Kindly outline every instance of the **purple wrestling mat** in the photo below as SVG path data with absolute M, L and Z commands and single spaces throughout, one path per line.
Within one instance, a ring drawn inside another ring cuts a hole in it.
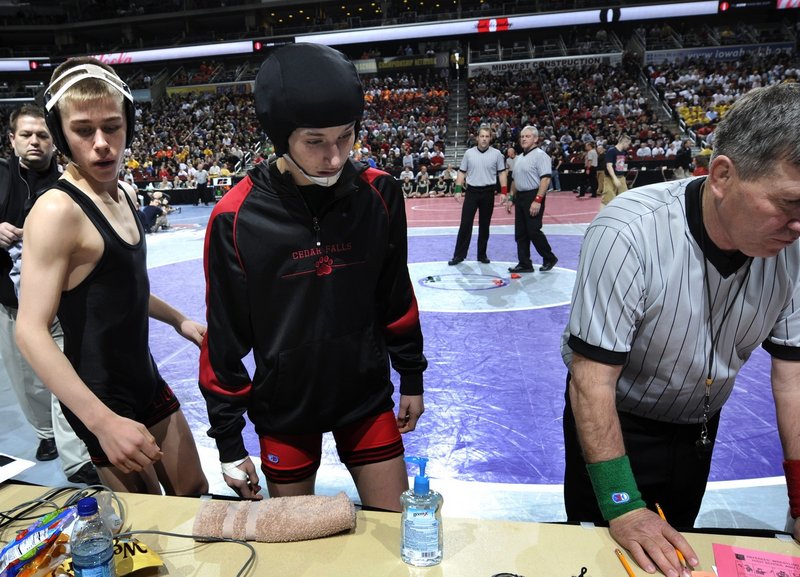
M 435 466 L 435 477 L 471 481 L 534 484 L 561 484 L 564 464 L 561 427 L 566 373 L 560 354 L 560 337 L 567 320 L 568 304 L 540 308 L 491 312 L 421 312 L 427 359 L 425 411 L 416 431 L 404 436 L 407 454 L 427 455 Z M 769 381 L 769 357 L 760 348 L 748 362 L 723 413 L 710 479 L 716 481 L 782 476 L 780 448 Z M 151 322 L 151 347 L 162 373 L 180 399 L 199 446 L 214 447 L 213 441 L 206 436 L 207 418 L 204 402 L 197 386 L 198 351 L 166 325 Z M 200 259 L 150 269 L 152 291 L 199 321 L 205 319 L 204 280 Z M 454 234 L 409 237 L 409 263 L 441 262 L 443 274 L 457 275 L 458 269 L 444 264 L 452 255 Z M 581 236 L 549 235 L 561 269 L 576 269 Z M 488 251 L 497 272 L 516 262 L 512 234 L 493 234 Z M 246 444 L 252 455 L 258 455 L 258 441 L 250 426 L 245 431 Z M 437 290 L 458 305 L 458 291 Z M 419 298 L 426 287 L 415 283 Z M 474 238 L 469 259 L 475 259 Z

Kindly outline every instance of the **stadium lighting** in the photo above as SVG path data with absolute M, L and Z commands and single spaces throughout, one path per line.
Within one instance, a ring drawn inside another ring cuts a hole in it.
M 614 8 L 544 13 L 528 15 L 486 19 L 457 20 L 448 22 L 414 24 L 401 26 L 388 26 L 333 32 L 298 35 L 296 41 L 333 45 L 352 44 L 451 36 L 508 30 L 518 30 L 586 25 L 611 22 L 629 21 L 698 16 L 718 14 L 719 0 L 704 0 L 653 5 L 620 7 Z
M 253 41 L 243 41 L 178 47 L 115 53 L 97 54 L 91 55 L 107 64 L 119 64 L 140 63 L 158 61 L 198 58 L 253 53 Z
M 459 36 L 515 30 L 564 27 L 626 21 L 653 20 L 711 15 L 747 5 L 760 4 L 768 0 L 729 1 L 701 0 L 639 6 L 624 6 L 612 8 L 543 13 L 528 15 L 378 27 L 265 39 L 218 43 L 91 55 L 110 65 L 249 54 L 262 51 L 266 48 L 298 41 L 331 45 L 357 44 L 450 36 Z M 56 65 L 48 59 L 39 60 L 20 58 L 0 59 L 0 72 L 17 72 L 33 70 L 37 67 L 48 67 Z M 776 1 L 776 8 L 796 7 L 800 0 L 769 0 L 770 5 Z
M 0 59 L 0 72 L 18 72 L 34 70 L 41 64 L 38 61 L 26 58 L 11 58 L 7 59 Z

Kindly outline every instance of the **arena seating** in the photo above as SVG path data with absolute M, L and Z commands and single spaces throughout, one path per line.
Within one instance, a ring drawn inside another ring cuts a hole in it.
M 566 155 L 562 170 L 571 171 L 582 164 L 584 143 L 590 138 L 600 144 L 613 143 L 622 132 L 632 135 L 631 160 L 651 169 L 648 163 L 669 161 L 682 136 L 663 125 L 650 105 L 641 79 L 646 77 L 678 124 L 702 146 L 713 143 L 713 128 L 737 96 L 753 87 L 800 77 L 797 59 L 779 54 L 761 58 L 719 63 L 690 61 L 642 68 L 640 62 L 626 60 L 619 64 L 535 69 L 495 76 L 479 74 L 468 79 L 468 130 L 461 144 L 470 145 L 479 125 L 488 124 L 496 130 L 496 144 L 502 151 L 516 143 L 519 128 L 531 122 L 539 127 L 549 151 L 557 147 Z M 249 94 L 210 93 L 168 94 L 151 102 L 138 103 L 137 136 L 127 161 L 137 182 L 159 181 L 162 173 L 183 178 L 189 165 L 217 163 L 234 173 L 269 155 L 269 144 L 255 122 L 252 98 Z M 442 165 L 430 162 L 430 154 L 446 152 L 450 78 L 431 70 L 364 76 L 367 104 L 356 147 L 357 156 L 398 176 L 409 157 L 415 174 L 424 163 L 434 177 Z M 621 52 L 624 39 L 620 30 L 597 26 L 541 34 L 503 37 L 471 44 L 467 50 L 477 61 Z M 745 42 L 786 41 L 786 24 L 753 22 L 736 26 L 676 23 L 634 28 L 630 32 L 647 50 Z M 261 61 L 211 60 L 170 66 L 143 67 L 128 71 L 127 79 L 133 89 L 146 89 L 156 84 L 166 88 L 253 80 Z M 0 85 L 0 94 L 26 93 L 37 88 L 9 82 Z M 0 108 L 0 128 L 5 132 L 11 105 Z M 397 44 L 397 54 L 415 53 L 411 44 Z M 362 54 L 368 59 L 380 55 L 376 47 Z M 418 44 L 431 53 L 441 48 L 428 43 Z M 10 154 L 8 143 L 2 140 L 2 155 Z M 637 155 L 655 147 L 658 153 Z
M 797 81 L 800 77 L 800 70 L 796 58 L 781 53 L 756 59 L 748 58 L 736 61 L 711 63 L 706 61 L 692 60 L 680 62 L 673 65 L 651 66 L 648 70 L 649 78 L 664 103 L 685 130 L 696 136 L 699 144 L 711 145 L 713 129 L 737 97 L 752 88 L 787 81 Z

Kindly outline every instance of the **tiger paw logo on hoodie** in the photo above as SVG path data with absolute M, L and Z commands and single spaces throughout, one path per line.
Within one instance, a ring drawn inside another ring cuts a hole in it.
M 317 276 L 322 276 L 331 274 L 333 267 L 333 261 L 330 257 L 326 255 L 318 259 L 318 260 L 315 264 L 316 272 Z

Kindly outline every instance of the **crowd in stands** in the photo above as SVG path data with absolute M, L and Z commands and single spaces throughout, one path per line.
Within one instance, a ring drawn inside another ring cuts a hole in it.
M 598 64 L 569 67 L 541 67 L 495 75 L 480 73 L 469 78 L 467 131 L 460 144 L 471 146 L 479 126 L 490 125 L 496 137 L 494 145 L 503 151 L 517 144 L 519 130 L 528 123 L 537 126 L 556 168 L 583 164 L 586 144 L 593 141 L 600 151 L 626 133 L 632 137 L 630 160 L 658 160 L 676 157 L 685 137 L 660 122 L 648 96 L 647 80 L 693 139 L 693 146 L 707 147 L 713 145 L 713 128 L 736 98 L 751 88 L 800 78 L 800 69 L 796 55 L 775 54 L 765 57 L 727 62 L 692 60 L 643 68 L 638 62 L 624 58 L 618 65 Z M 137 102 L 136 138 L 126 158 L 121 177 L 160 190 L 194 186 L 194 173 L 203 170 L 212 177 L 235 174 L 270 155 L 270 148 L 255 120 L 252 95 L 221 91 L 166 94 L 155 102 Z M 408 197 L 450 195 L 453 179 L 447 154 L 450 86 L 447 70 L 430 69 L 364 77 L 366 103 L 354 153 L 358 158 L 399 178 Z M 154 76 L 166 80 L 168 86 L 253 79 L 259 63 L 206 61 L 199 64 L 185 64 L 172 71 L 139 69 L 131 73 L 131 84 L 142 87 L 152 86 Z M 679 34 L 685 42 L 689 33 L 658 25 L 646 32 L 649 38 Z M 601 29 L 575 36 L 575 41 L 598 42 Z M 6 132 L 10 105 L 1 109 L 0 129 Z M 7 140 L 3 140 L 1 157 L 11 153 Z
M 202 167 L 212 177 L 239 173 L 246 167 L 268 156 L 271 150 L 255 119 L 252 94 L 194 92 L 165 95 L 155 104 L 138 101 L 136 109 L 136 135 L 130 150 L 126 154 L 121 178 L 157 190 L 194 186 L 193 173 Z M 360 159 L 398 176 L 408 164 L 416 175 L 423 166 L 434 179 L 444 170 L 444 139 L 447 132 L 448 78 L 431 73 L 403 73 L 392 76 L 365 78 L 366 107 L 355 153 Z M 2 109 L 2 130 L 7 131 L 7 118 L 13 106 Z M 1 155 L 11 154 L 7 141 L 3 141 Z
M 186 68 L 182 67 L 173 74 L 170 78 L 170 85 L 175 86 L 202 84 L 213 82 L 219 82 L 223 80 L 214 78 L 224 70 L 224 65 L 215 61 L 207 62 L 203 61 L 200 65 L 195 68 Z
M 136 108 L 136 136 L 130 150 L 126 154 L 121 178 L 153 190 L 195 187 L 194 173 L 206 169 L 210 177 L 234 174 L 268 156 L 271 150 L 256 122 L 252 94 L 194 92 L 166 94 L 157 103 L 139 102 Z M 365 77 L 365 115 L 360 127 L 355 153 L 360 160 L 385 170 L 398 177 L 407 166 L 413 171 L 414 189 L 409 196 L 450 193 L 454 175 L 443 179 L 444 189 L 437 184 L 445 169 L 445 139 L 447 132 L 448 78 L 432 70 L 420 73 L 401 73 L 388 76 Z M 205 71 L 213 70 L 210 62 Z M 7 111 L 2 121 L 7 122 Z
M 632 137 L 631 155 L 640 160 L 663 157 L 671 143 L 681 143 L 675 134 L 664 126 L 651 106 L 642 82 L 639 68 L 624 61 L 615 65 L 599 65 L 583 66 L 559 70 L 547 69 L 541 70 L 543 89 L 548 95 L 555 120 L 552 127 L 544 123 L 543 132 L 545 136 L 558 142 L 569 162 L 582 162 L 586 142 L 592 141 L 601 146 L 605 147 L 616 142 L 621 134 L 628 134 Z
M 591 28 L 593 27 L 572 27 L 564 36 L 565 49 L 568 54 L 601 54 L 617 52 L 621 49 L 622 44 L 615 33 L 605 27 Z
M 243 170 L 246 165 L 259 162 L 265 149 L 264 137 L 255 119 L 252 94 L 193 94 L 165 95 L 155 106 L 150 103 L 136 103 L 136 135 L 130 149 L 126 153 L 121 176 L 145 186 L 151 183 L 153 188 L 163 189 L 177 187 L 176 177 L 186 187 L 191 187 L 190 172 L 202 165 L 211 177 L 231 175 Z M 8 134 L 8 117 L 14 106 L 5 106 L 1 110 L 0 130 Z M 7 157 L 12 153 L 7 139 L 3 139 L 0 149 L 0 157 Z
M 423 73 L 364 78 L 365 90 L 365 114 L 360 128 L 357 149 L 362 159 L 398 177 L 407 166 L 417 173 L 423 165 L 433 177 L 444 169 L 445 141 L 448 117 L 449 80 L 431 71 Z
M 481 125 L 491 125 L 497 137 L 496 145 L 503 151 L 516 144 L 519 130 L 529 123 L 538 127 L 548 152 L 553 156 L 556 149 L 565 163 L 582 163 L 587 141 L 602 146 L 615 143 L 622 133 L 630 134 L 633 140 L 632 156 L 640 160 L 664 158 L 676 153 L 681 139 L 662 124 L 650 106 L 640 78 L 639 69 L 626 63 L 614 65 L 592 65 L 556 69 L 543 67 L 533 70 L 509 72 L 501 76 L 479 75 L 469 80 L 469 130 L 471 139 Z
M 503 75 L 493 76 L 487 73 L 470 77 L 468 81 L 468 134 L 465 143 L 472 142 L 480 126 L 487 125 L 492 127 L 496 136 L 497 145 L 502 150 L 515 143 L 518 130 L 524 125 L 530 123 L 541 127 L 541 121 L 548 117 L 548 111 L 535 70 L 508 72 Z
M 742 94 L 753 88 L 788 81 L 800 81 L 800 66 L 795 55 L 776 54 L 756 59 L 750 58 L 727 62 L 709 62 L 705 60 L 695 59 L 649 67 L 647 72 L 651 82 L 666 106 L 673 111 L 676 117 L 706 145 L 713 144 L 713 129 L 733 102 Z
M 794 41 L 794 35 L 790 22 L 759 22 L 739 21 L 734 23 L 713 25 L 707 23 L 699 25 L 695 22 L 668 22 L 649 27 L 641 26 L 635 29 L 635 33 L 647 50 L 657 50 L 698 47 L 743 45 L 752 44 L 758 45 L 773 42 Z
M 226 62 L 211 60 L 195 64 L 186 64 L 170 71 L 165 67 L 154 69 L 141 68 L 133 71 L 127 76 L 126 81 L 131 89 L 147 89 L 164 80 L 166 86 L 170 87 L 209 84 L 219 84 L 254 80 L 259 67 L 260 63 L 247 60 L 243 62 Z
M 125 160 L 125 167 L 131 170 L 134 180 L 173 183 L 176 176 L 183 181 L 188 181 L 190 166 L 200 171 L 199 164 L 210 172 L 219 170 L 218 175 L 232 174 L 243 167 L 248 161 L 247 155 L 257 155 L 261 152 L 263 136 L 255 120 L 252 95 L 198 93 L 166 95 L 154 107 L 150 102 L 137 105 L 137 135 Z

